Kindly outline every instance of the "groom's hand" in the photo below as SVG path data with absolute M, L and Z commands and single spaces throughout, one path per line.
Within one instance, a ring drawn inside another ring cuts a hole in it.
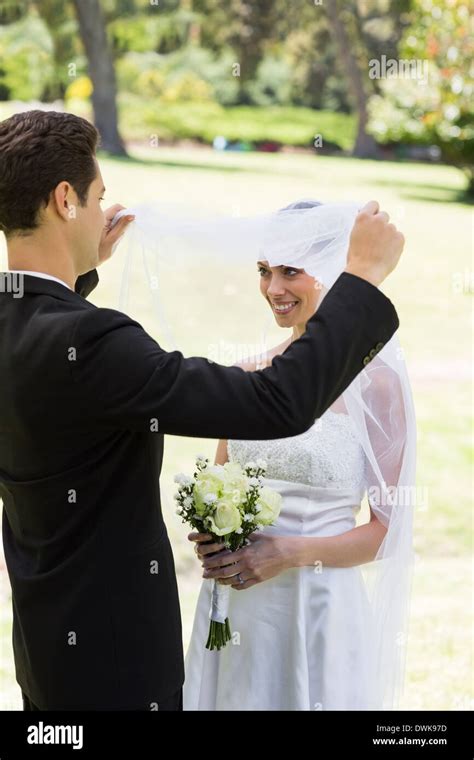
M 395 226 L 389 222 L 389 215 L 381 210 L 377 201 L 370 201 L 361 210 L 356 218 L 350 239 L 346 271 L 367 280 L 377 287 L 391 273 L 396 266 L 403 250 L 405 239 Z
M 105 224 L 101 239 L 99 246 L 99 265 L 110 258 L 116 245 L 124 233 L 127 227 L 135 218 L 133 215 L 122 216 L 117 223 L 112 227 L 112 221 L 117 213 L 126 207 L 119 204 L 115 204 L 104 212 L 105 220 Z

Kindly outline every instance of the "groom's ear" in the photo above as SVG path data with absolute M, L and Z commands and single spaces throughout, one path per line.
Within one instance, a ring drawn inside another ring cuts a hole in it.
M 78 201 L 77 196 L 71 184 L 67 181 L 63 181 L 58 184 L 51 193 L 50 198 L 50 204 L 53 212 L 61 217 L 66 222 L 72 219 L 75 219 L 77 215 L 77 207 Z

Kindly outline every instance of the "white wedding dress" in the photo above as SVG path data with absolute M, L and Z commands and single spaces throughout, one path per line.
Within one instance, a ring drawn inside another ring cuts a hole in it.
M 301 568 L 293 568 L 243 591 L 230 590 L 229 617 L 233 638 L 221 651 L 208 651 L 205 647 L 208 635 L 212 580 L 204 580 L 199 595 L 191 639 L 186 658 L 186 679 L 184 687 L 184 710 L 361 710 L 378 708 L 368 700 L 369 669 L 373 667 L 369 643 L 364 635 L 371 611 L 360 566 L 340 569 L 315 565 Z M 346 414 L 329 410 L 308 431 L 295 437 L 266 441 L 228 441 L 229 460 L 242 464 L 262 457 L 267 463 L 266 485 L 279 491 L 284 499 L 277 523 L 263 529 L 268 534 L 298 536 L 332 536 L 352 529 L 364 493 L 365 454 L 357 439 L 351 418 Z

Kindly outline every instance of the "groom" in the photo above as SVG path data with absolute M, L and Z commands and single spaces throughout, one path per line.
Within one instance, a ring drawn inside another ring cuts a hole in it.
M 33 111 L 15 115 L 0 124 L 0 228 L 7 237 L 9 273 L 0 274 L 0 496 L 3 500 L 3 541 L 13 601 L 13 646 L 17 677 L 26 710 L 180 710 L 183 679 L 181 623 L 173 557 L 161 510 L 159 480 L 165 434 L 214 438 L 267 439 L 299 435 L 315 422 L 397 330 L 398 320 L 392 303 L 376 288 L 397 264 L 404 239 L 372 201 L 358 217 L 352 233 L 347 267 L 309 323 L 305 334 L 267 369 L 251 373 L 161 349 L 139 324 L 118 311 L 99 308 L 84 300 L 98 282 L 96 267 L 107 259 L 130 219 L 126 217 L 110 229 L 116 206 L 104 215 L 100 205 L 105 187 L 95 155 L 98 137 L 94 126 L 71 114 Z

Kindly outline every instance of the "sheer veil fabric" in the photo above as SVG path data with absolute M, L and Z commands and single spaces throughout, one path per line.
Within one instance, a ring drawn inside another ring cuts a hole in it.
M 409 608 L 414 558 L 412 539 L 414 510 L 416 503 L 415 471 L 416 467 L 416 422 L 411 390 L 402 349 L 396 334 L 362 370 L 342 396 L 339 403 L 352 420 L 365 455 L 365 488 L 371 509 L 386 529 L 386 535 L 374 561 L 362 567 L 371 608 L 364 635 L 370 646 L 372 660 L 369 676 L 370 703 L 373 709 L 392 709 L 397 706 L 403 685 Z M 142 262 L 143 286 L 150 290 L 161 332 L 174 344 L 173 332 L 165 316 L 159 289 L 154 281 L 161 265 L 190 260 L 216 261 L 231 267 L 246 265 L 255 267 L 256 260 L 267 260 L 270 266 L 289 265 L 303 269 L 314 278 L 323 299 L 345 267 L 350 234 L 360 203 L 320 203 L 311 199 L 304 199 L 276 212 L 248 217 L 201 217 L 189 214 L 178 206 L 145 205 L 127 209 L 118 215 L 133 213 L 136 218 L 126 234 L 124 265 L 118 308 L 134 316 L 135 303 L 129 294 L 130 264 L 135 257 Z

